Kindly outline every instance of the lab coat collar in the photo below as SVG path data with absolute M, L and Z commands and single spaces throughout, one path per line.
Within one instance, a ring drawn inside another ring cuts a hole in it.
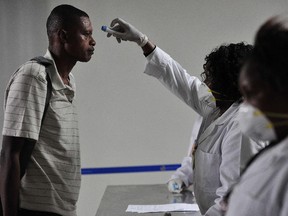
M 219 117 L 208 126 L 205 130 L 199 137 L 198 143 L 200 144 L 201 143 L 214 131 L 215 127 L 217 127 L 226 124 L 224 123 L 235 116 L 235 114 L 239 108 L 239 103 L 237 102 L 235 102 Z
M 231 118 L 231 115 L 234 113 L 238 111 L 240 103 L 238 102 L 236 102 L 232 104 L 219 118 L 215 120 L 215 124 L 218 125 L 223 125 L 227 120 L 227 118 Z
M 61 90 L 67 88 L 67 87 L 63 82 L 59 74 L 54 60 L 52 56 L 52 55 L 48 49 L 45 54 L 44 57 L 52 62 L 53 63 L 49 66 L 49 70 L 47 70 L 47 72 L 51 80 L 52 85 L 54 90 Z M 71 88 L 75 90 L 74 82 L 74 78 L 72 74 L 70 72 L 69 76 Z

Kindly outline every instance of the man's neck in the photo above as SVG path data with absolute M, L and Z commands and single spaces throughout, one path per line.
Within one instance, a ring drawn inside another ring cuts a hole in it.
M 57 69 L 58 72 L 64 84 L 68 85 L 70 80 L 69 79 L 69 75 L 76 63 L 76 61 L 70 61 L 72 60 L 64 57 L 62 57 L 60 59 L 61 54 L 58 55 L 52 51 L 50 51 L 52 55 L 56 65 Z M 64 56 L 66 55 L 61 55 Z

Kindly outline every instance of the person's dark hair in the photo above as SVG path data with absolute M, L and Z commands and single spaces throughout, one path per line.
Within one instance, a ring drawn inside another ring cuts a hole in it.
M 237 101 L 242 98 L 238 85 L 238 79 L 241 69 L 244 64 L 246 60 L 250 55 L 252 51 L 253 46 L 243 42 L 239 43 L 224 44 L 219 47 L 215 48 L 212 52 L 205 57 L 204 71 L 201 75 L 204 81 L 212 90 L 221 94 L 219 95 L 221 99 L 233 102 Z
M 56 32 L 60 29 L 62 28 L 66 29 L 76 24 L 75 23 L 79 17 L 89 17 L 87 13 L 73 6 L 63 4 L 65 5 L 60 5 L 55 7 L 51 12 L 48 18 L 46 23 L 47 33 L 49 38 Z
M 246 66 L 246 71 L 252 76 L 256 76 L 261 79 L 273 88 L 273 90 L 281 92 L 282 91 L 288 91 L 288 25 L 288 17 L 280 16 L 276 16 L 271 18 L 262 25 L 258 31 L 255 38 L 255 44 L 253 52 L 251 57 Z

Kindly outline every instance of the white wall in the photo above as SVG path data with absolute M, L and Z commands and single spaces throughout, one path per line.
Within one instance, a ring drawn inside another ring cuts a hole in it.
M 46 19 L 52 8 L 61 3 L 69 3 L 87 12 L 90 16 L 94 29 L 94 36 L 97 43 L 95 53 L 90 63 L 78 63 L 73 72 L 76 77 L 78 90 L 77 95 L 80 119 L 80 128 L 82 155 L 82 167 L 99 167 L 144 165 L 180 163 L 187 150 L 190 135 L 190 131 L 195 115 L 193 111 L 169 92 L 156 80 L 142 73 L 145 65 L 145 60 L 140 49 L 135 44 L 124 42 L 120 45 L 113 39 L 107 39 L 105 34 L 100 30 L 102 25 L 109 25 L 113 18 L 120 17 L 128 21 L 145 33 L 160 47 L 165 50 L 187 69 L 191 75 L 200 76 L 205 55 L 215 47 L 223 43 L 245 41 L 249 43 L 253 42 L 254 33 L 262 22 L 272 15 L 288 11 L 288 0 L 144 0 L 82 0 L 58 1 L 36 0 L 0 0 L 0 35 L 1 55 L 0 92 L 1 90 L 0 106 L 3 107 L 3 98 L 5 86 L 12 72 L 21 64 L 32 57 L 43 54 L 47 46 L 47 40 L 45 26 Z M 78 208 L 79 215 L 94 215 L 96 211 L 106 186 L 110 184 L 139 184 L 164 183 L 172 172 L 96 175 L 83 176 L 83 180 Z M 3 110 L 0 114 L 0 122 L 3 123 Z

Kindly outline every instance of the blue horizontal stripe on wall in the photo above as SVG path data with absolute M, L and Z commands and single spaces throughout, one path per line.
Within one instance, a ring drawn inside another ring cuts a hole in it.
M 173 171 L 180 167 L 182 165 L 180 164 L 168 164 L 164 165 L 155 165 L 139 166 L 135 166 L 115 167 L 110 167 L 90 168 L 83 168 L 81 169 L 81 173 L 82 175 L 101 174 L 108 174 L 123 173 L 127 173 L 146 172 L 158 172 L 169 171 Z

